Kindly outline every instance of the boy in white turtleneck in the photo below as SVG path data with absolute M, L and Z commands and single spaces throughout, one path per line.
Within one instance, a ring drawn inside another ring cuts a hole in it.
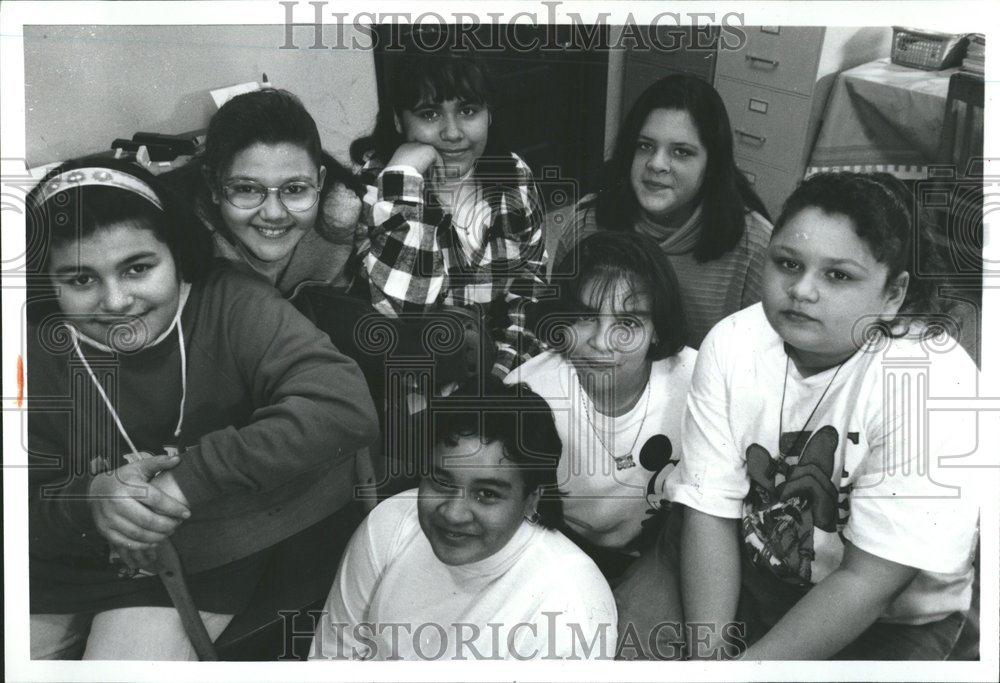
M 313 643 L 311 659 L 611 659 L 616 641 L 616 611 L 611 591 L 593 561 L 552 526 L 560 522 L 561 504 L 555 486 L 561 446 L 548 405 L 524 385 L 510 388 L 488 385 L 489 398 L 477 406 L 468 394 L 479 391 L 479 380 L 457 390 L 451 406 L 435 414 L 435 444 L 430 462 L 418 489 L 401 493 L 378 506 L 355 533 L 334 582 Z

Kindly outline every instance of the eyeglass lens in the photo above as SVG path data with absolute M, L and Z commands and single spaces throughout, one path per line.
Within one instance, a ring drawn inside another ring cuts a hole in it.
M 304 211 L 314 206 L 319 196 L 319 190 L 310 184 L 302 182 L 295 182 L 287 183 L 277 188 L 269 188 L 257 183 L 247 182 L 240 182 L 224 186 L 224 193 L 227 200 L 234 206 L 241 209 L 253 209 L 262 205 L 271 191 L 277 192 L 279 200 L 288 211 Z

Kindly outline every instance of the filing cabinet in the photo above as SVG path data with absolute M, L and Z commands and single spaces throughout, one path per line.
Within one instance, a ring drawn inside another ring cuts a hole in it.
M 803 176 L 810 152 L 821 123 L 828 94 L 839 72 L 890 54 L 891 29 L 887 27 L 744 26 L 745 42 L 733 49 L 731 36 L 727 43 L 716 41 L 713 58 L 707 59 L 703 50 L 681 50 L 627 55 L 623 88 L 623 115 L 646 86 L 673 72 L 688 73 L 712 82 L 725 102 L 732 126 L 737 166 L 747 175 L 774 219 L 784 201 Z
M 716 27 L 697 28 L 693 27 L 650 27 L 644 26 L 639 29 L 640 39 L 626 49 L 620 118 L 623 119 L 635 101 L 647 87 L 661 78 L 672 73 L 684 73 L 711 82 L 713 78 L 719 43 L 718 31 Z

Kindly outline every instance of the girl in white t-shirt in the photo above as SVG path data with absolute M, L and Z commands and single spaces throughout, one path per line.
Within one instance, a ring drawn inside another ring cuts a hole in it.
M 525 382 L 552 406 L 563 448 L 558 481 L 566 496 L 564 500 L 566 532 L 593 557 L 609 579 L 616 579 L 637 555 L 661 501 L 663 481 L 681 456 L 680 425 L 696 352 L 684 346 L 685 326 L 676 278 L 667 259 L 651 239 L 640 234 L 605 231 L 584 238 L 557 267 L 552 283 L 559 287 L 559 297 L 541 317 L 537 327 L 554 349 L 527 361 L 509 376 L 508 383 Z
M 956 412 L 953 399 L 976 396 L 977 369 L 962 348 L 942 328 L 946 317 L 936 316 L 935 283 L 919 280 L 910 257 L 930 258 L 929 243 L 917 240 L 910 192 L 890 175 L 820 174 L 804 181 L 788 200 L 773 232 L 765 268 L 763 302 L 724 319 L 710 332 L 699 352 L 684 423 L 684 459 L 667 481 L 666 494 L 684 511 L 679 535 L 662 534 L 656 565 L 647 567 L 658 580 L 656 592 L 635 582 L 633 596 L 660 596 L 657 621 L 684 622 L 689 656 L 704 659 L 742 655 L 748 659 L 945 659 L 953 649 L 970 605 L 979 508 L 969 461 L 953 461 L 976 450 L 975 414 Z M 623 609 L 622 620 L 633 622 L 640 637 L 652 628 L 649 608 Z

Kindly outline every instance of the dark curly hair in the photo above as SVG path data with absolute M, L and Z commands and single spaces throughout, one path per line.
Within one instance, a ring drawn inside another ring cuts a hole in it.
M 603 229 L 632 231 L 641 211 L 631 184 L 631 169 L 639 134 L 650 113 L 659 109 L 686 111 L 690 116 L 707 151 L 707 165 L 701 189 L 696 200 L 701 203 L 703 228 L 694 249 L 694 257 L 700 262 L 716 259 L 733 249 L 744 236 L 745 214 L 750 209 L 769 219 L 767 210 L 744 176 L 736 167 L 733 152 L 733 138 L 729 118 L 723 101 L 711 84 L 695 77 L 683 74 L 674 74 L 657 81 L 643 92 L 627 114 L 617 137 L 612 156 L 603 169 L 598 192 L 592 203 L 595 209 L 597 222 Z
M 478 436 L 484 444 L 501 442 L 505 457 L 514 464 L 523 477 L 526 495 L 539 490 L 538 523 L 547 528 L 557 528 L 563 525 L 562 494 L 559 490 L 557 469 L 563 448 L 549 404 L 524 384 L 509 387 L 492 377 L 467 379 L 447 400 L 436 399 L 437 407 L 432 408 L 435 444 L 456 445 L 460 437 Z
M 828 214 L 842 215 L 850 220 L 857 235 L 868 245 L 876 261 L 886 264 L 888 269 L 887 286 L 903 272 L 909 273 L 909 284 L 897 320 L 891 323 L 930 317 L 948 310 L 937 295 L 938 282 L 920 274 L 929 272 L 942 273 L 944 260 L 939 238 L 932 231 L 933 224 L 929 217 L 913 211 L 914 194 L 903 182 L 886 173 L 837 172 L 816 174 L 801 182 L 786 201 L 773 230 L 772 237 L 778 234 L 792 218 L 807 208 L 817 208 Z M 920 263 L 915 262 L 919 251 Z
M 574 322 L 581 312 L 589 309 L 588 303 L 581 300 L 581 292 L 587 283 L 594 283 L 601 301 L 613 294 L 616 283 L 623 280 L 630 283 L 634 291 L 646 293 L 651 300 L 650 314 L 657 339 L 649 348 L 648 358 L 654 361 L 674 355 L 684 348 L 687 331 L 687 326 L 677 277 L 665 253 L 653 239 L 643 234 L 617 231 L 598 231 L 579 241 L 553 269 L 552 283 L 558 285 L 558 296 L 553 299 L 543 299 L 537 304 L 533 326 L 541 339 L 557 350 L 563 351 L 569 333 L 563 326 Z

